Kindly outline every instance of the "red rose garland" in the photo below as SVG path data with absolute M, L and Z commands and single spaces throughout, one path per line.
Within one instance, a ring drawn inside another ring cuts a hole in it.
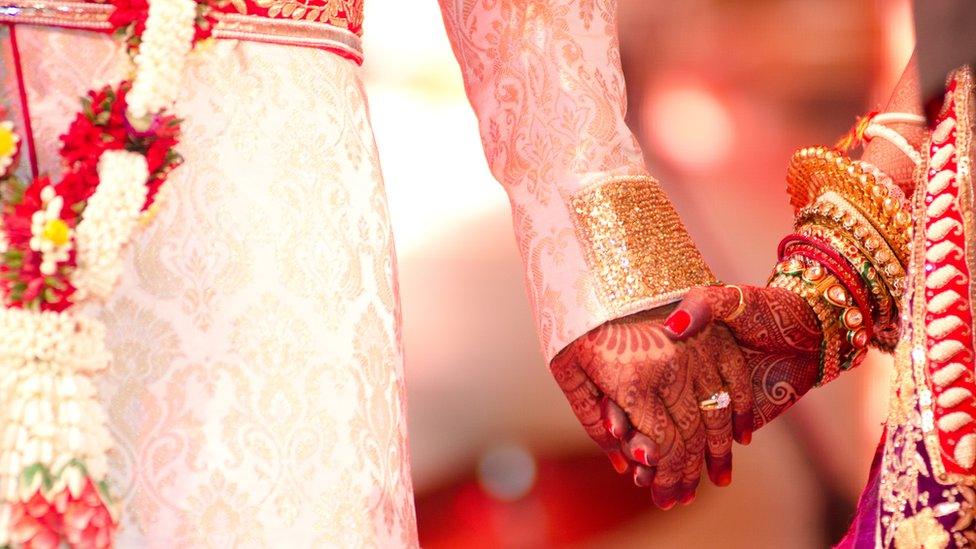
M 209 0 L 114 0 L 113 31 L 136 61 L 136 79 L 91 91 L 81 99 L 81 109 L 60 139 L 63 174 L 58 182 L 42 176 L 26 184 L 13 175 L 20 141 L 9 121 L 0 122 L 0 325 L 0 427 L 0 547 L 111 547 L 118 521 L 106 480 L 108 432 L 89 377 L 109 363 L 101 323 L 74 313 L 71 306 L 89 297 L 106 297 L 119 274 L 118 251 L 130 237 L 137 215 L 152 206 L 162 184 L 182 160 L 175 149 L 180 137 L 180 121 L 165 110 L 172 102 L 189 45 L 211 36 L 213 7 Z

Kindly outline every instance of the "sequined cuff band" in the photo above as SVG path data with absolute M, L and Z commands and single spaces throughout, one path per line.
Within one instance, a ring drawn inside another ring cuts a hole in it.
M 577 234 L 589 267 L 594 273 L 603 305 L 612 313 L 621 315 L 635 312 L 635 306 L 643 305 L 647 308 L 671 302 L 682 296 L 689 288 L 714 281 L 714 277 L 698 251 L 670 201 L 657 182 L 646 176 L 615 177 L 587 188 L 572 197 L 571 206 Z

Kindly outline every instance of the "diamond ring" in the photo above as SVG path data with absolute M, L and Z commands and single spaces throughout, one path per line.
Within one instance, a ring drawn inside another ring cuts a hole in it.
M 726 408 L 730 405 L 731 401 L 730 395 L 726 391 L 722 390 L 713 394 L 707 399 L 700 402 L 699 405 L 700 409 L 705 411 L 720 410 Z

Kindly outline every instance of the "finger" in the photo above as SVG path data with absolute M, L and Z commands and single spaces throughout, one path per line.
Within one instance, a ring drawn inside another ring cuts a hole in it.
M 722 409 L 701 411 L 706 440 L 705 463 L 709 478 L 716 486 L 727 486 L 731 480 L 732 450 L 732 413 L 731 408 L 727 407 Z M 698 376 L 695 383 L 696 393 L 700 402 L 709 398 L 723 389 L 723 382 L 715 362 L 715 357 L 710 353 L 706 353 L 701 359 Z
M 615 440 L 625 440 L 633 430 L 625 411 L 608 397 L 604 396 L 601 402 L 601 416 L 604 427 Z
M 669 337 L 676 340 L 683 340 L 698 334 L 707 325 L 714 319 L 722 319 L 731 315 L 739 306 L 740 294 L 735 287 L 715 286 L 693 287 L 679 305 L 664 322 L 665 330 Z
M 603 396 L 596 386 L 577 365 L 575 356 L 571 347 L 553 359 L 550 365 L 551 372 L 569 402 L 571 409 L 587 433 L 607 454 L 615 470 L 622 474 L 630 470 L 631 465 L 619 447 L 619 443 L 603 426 L 600 404 Z
M 626 443 L 626 449 L 625 453 L 634 461 L 645 466 L 652 466 L 656 465 L 661 456 L 658 445 L 651 438 L 644 434 L 635 431 Z
M 679 497 L 679 503 L 686 506 L 691 504 L 694 500 L 696 496 L 696 491 L 700 481 L 700 476 L 697 476 L 690 481 L 685 481 L 682 486 L 682 493 Z
M 655 394 L 649 392 L 636 407 L 631 416 L 635 429 L 650 440 L 657 455 L 655 472 L 651 486 L 652 501 L 659 507 L 666 510 L 672 508 L 678 501 L 685 462 L 687 458 L 683 441 L 674 422 L 660 398 Z M 637 437 L 636 433 L 631 440 Z
M 699 402 L 694 387 L 694 381 L 697 376 L 699 355 L 692 351 L 686 346 L 662 367 L 666 375 L 655 380 L 650 386 L 655 387 L 682 440 L 685 451 L 681 471 L 682 475 L 678 495 L 679 500 L 692 496 L 699 481 L 704 465 L 704 452 L 706 443 Z
M 655 469 L 652 467 L 638 465 L 634 467 L 633 478 L 635 485 L 642 488 L 650 487 L 653 483 L 655 474 Z
M 754 403 L 749 371 L 745 358 L 739 348 L 737 343 L 727 331 L 718 327 L 714 329 L 715 343 L 707 346 L 712 354 L 712 360 L 717 366 L 721 381 L 731 398 L 732 426 L 732 432 L 735 440 L 741 444 L 748 445 L 751 441 L 752 433 L 754 429 Z

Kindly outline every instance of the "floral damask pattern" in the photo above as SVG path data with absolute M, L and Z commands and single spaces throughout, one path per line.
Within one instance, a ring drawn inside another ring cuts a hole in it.
M 639 146 L 625 123 L 626 96 L 617 43 L 616 0 L 440 0 L 445 23 L 464 77 L 466 91 L 476 113 L 488 162 L 495 177 L 504 185 L 512 203 L 517 238 L 526 274 L 526 284 L 547 361 L 577 337 L 610 319 L 677 299 L 687 287 L 676 282 L 660 295 L 640 296 L 620 308 L 597 283 L 598 267 L 587 264 L 584 251 L 588 243 L 578 235 L 569 206 L 571 198 L 589 187 L 601 185 L 618 176 L 647 176 Z M 673 250 L 661 262 L 701 264 L 696 251 L 691 258 Z M 688 240 L 683 228 L 665 237 Z M 710 282 L 707 268 L 695 282 Z
M 91 312 L 105 321 L 115 361 L 99 387 L 117 443 L 111 477 L 124 506 L 120 546 L 158 547 L 373 546 L 415 546 L 417 542 L 408 456 L 393 248 L 382 180 L 356 65 L 325 51 L 228 40 L 193 58 L 178 108 L 185 115 L 186 163 L 175 175 L 158 216 L 128 251 L 122 285 L 108 304 Z M 56 139 L 79 92 L 117 75 L 125 59 L 109 36 L 35 27 L 18 28 L 42 170 L 56 171 Z M 4 94 L 16 98 L 16 89 L 8 77 Z

